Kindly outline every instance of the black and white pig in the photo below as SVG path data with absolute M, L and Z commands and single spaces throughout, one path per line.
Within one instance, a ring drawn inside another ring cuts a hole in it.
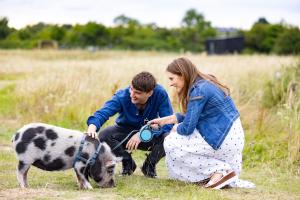
M 32 123 L 26 125 L 19 129 L 12 139 L 13 147 L 17 155 L 19 162 L 17 168 L 17 178 L 21 188 L 28 187 L 27 179 L 27 175 L 30 165 L 40 168 L 40 169 L 50 171 L 65 170 L 73 167 L 77 176 L 77 179 L 80 189 L 93 189 L 88 179 L 90 177 L 101 187 L 115 187 L 114 175 L 116 163 L 122 159 L 114 156 L 110 148 L 106 143 L 100 143 L 99 141 L 88 136 L 87 135 L 83 141 L 85 134 L 79 131 L 67 129 L 42 123 Z M 79 152 L 80 146 L 82 146 L 81 152 Z M 95 154 L 97 148 L 99 154 Z M 91 160 L 93 156 L 95 160 Z

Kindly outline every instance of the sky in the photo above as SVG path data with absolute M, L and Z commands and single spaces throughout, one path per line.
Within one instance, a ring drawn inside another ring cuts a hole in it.
M 114 26 L 113 19 L 121 14 L 136 19 L 143 24 L 154 23 L 161 27 L 179 27 L 186 11 L 192 8 L 204 15 L 206 21 L 210 21 L 213 27 L 250 29 L 253 24 L 261 17 L 265 17 L 270 23 L 278 23 L 283 22 L 300 27 L 300 0 L 55 0 L 0 0 L 0 17 L 6 17 L 9 21 L 9 26 L 18 29 L 41 22 L 55 24 L 84 24 L 91 21 L 103 24 L 107 26 Z

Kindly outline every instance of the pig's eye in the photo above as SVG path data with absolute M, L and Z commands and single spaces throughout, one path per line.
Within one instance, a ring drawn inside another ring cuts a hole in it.
M 107 173 L 112 174 L 113 174 L 115 166 L 116 165 L 112 165 L 108 167 L 107 168 Z
M 107 169 L 107 173 L 112 174 L 113 174 L 114 170 L 112 169 Z

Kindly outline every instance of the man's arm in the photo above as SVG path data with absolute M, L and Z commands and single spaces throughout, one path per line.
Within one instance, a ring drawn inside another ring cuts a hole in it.
M 112 98 L 112 99 L 106 102 L 101 109 L 97 110 L 94 114 L 87 119 L 87 123 L 88 127 L 87 132 L 89 135 L 93 135 L 93 133 L 98 132 L 101 127 L 109 118 L 110 117 L 121 111 L 121 104 L 119 100 L 117 95 L 115 94 Z

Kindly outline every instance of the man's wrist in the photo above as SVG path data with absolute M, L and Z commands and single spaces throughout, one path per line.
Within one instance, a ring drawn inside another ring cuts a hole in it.
M 88 131 L 95 132 L 96 132 L 97 129 L 96 125 L 92 124 L 91 123 L 88 127 Z

